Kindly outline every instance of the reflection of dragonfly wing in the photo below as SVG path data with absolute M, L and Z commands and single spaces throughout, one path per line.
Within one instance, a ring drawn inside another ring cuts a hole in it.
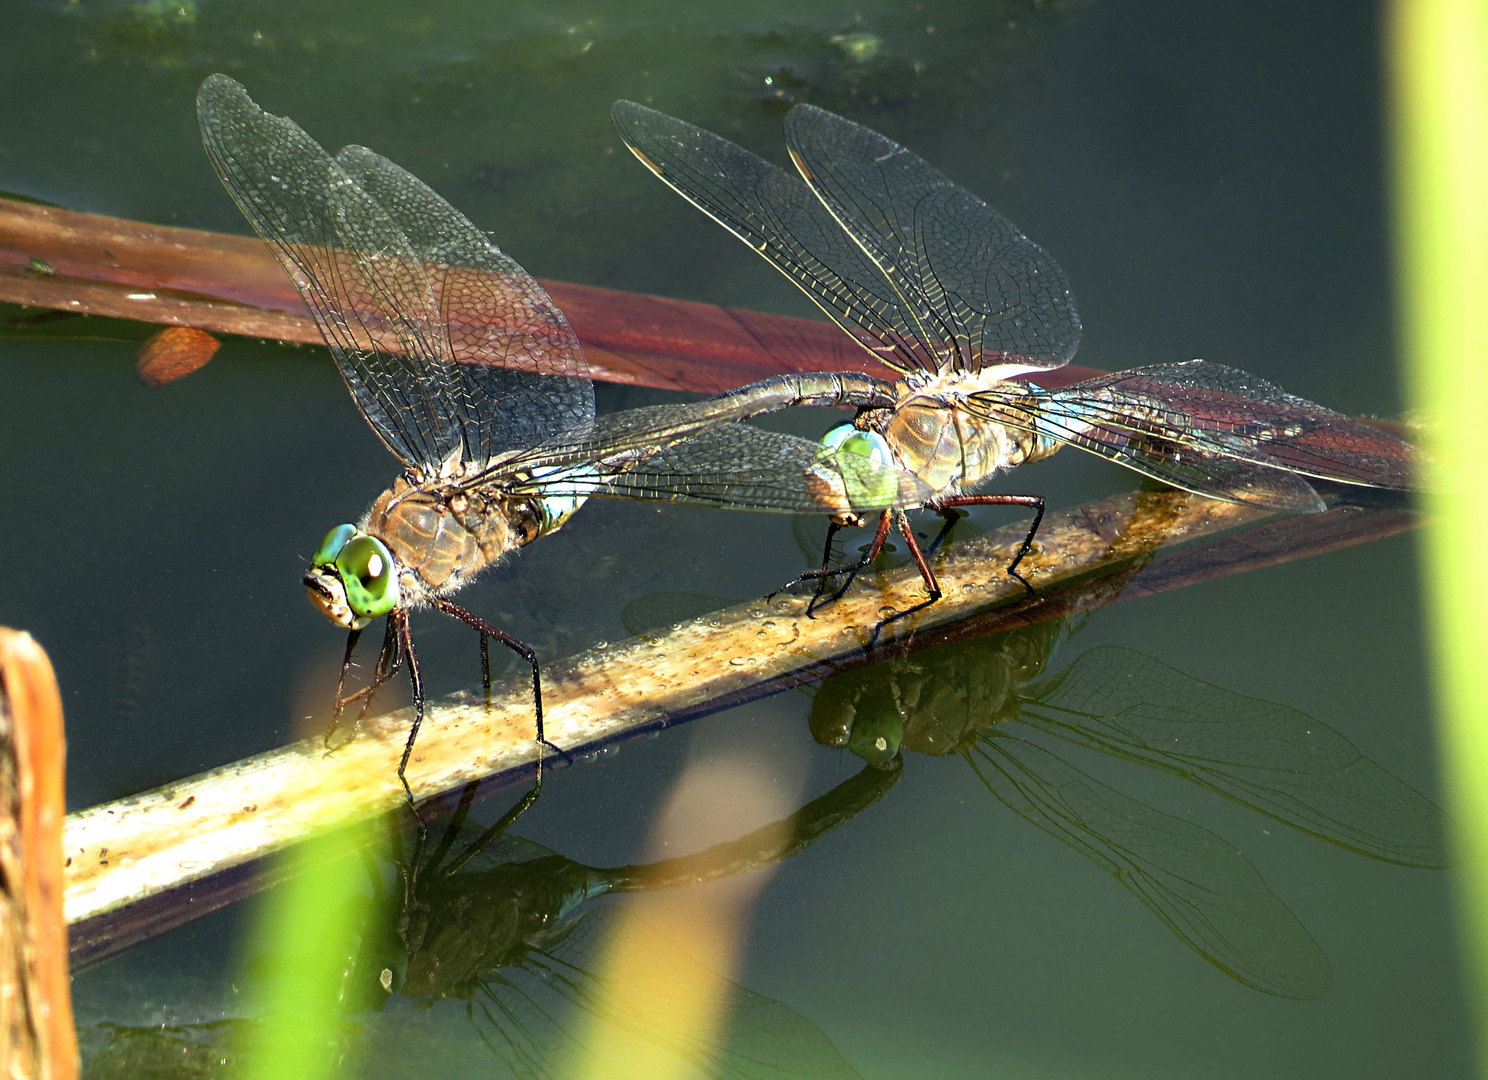
M 987 787 L 1011 809 L 1097 863 L 1130 890 L 1190 948 L 1239 981 L 1264 992 L 1295 999 L 1316 999 L 1326 994 L 1332 981 L 1329 961 L 1296 917 L 1267 887 L 1248 858 L 1219 837 L 1184 820 L 1160 812 L 1111 789 L 1032 743 L 996 730 L 984 736 L 975 751 L 986 767 L 966 755 Z
M 785 129 L 793 159 L 813 189 L 899 292 L 902 306 L 918 320 L 921 341 L 943 348 L 954 346 L 939 366 L 967 372 L 1006 366 L 1008 375 L 1062 366 L 1074 355 L 1080 338 L 1080 323 L 1068 281 L 1058 264 L 1008 220 L 918 156 L 872 130 L 814 106 L 799 105 L 786 114 Z
M 1176 774 L 1313 835 L 1374 858 L 1421 868 L 1446 866 L 1443 813 L 1431 801 L 1362 754 L 1344 736 L 1315 718 L 1287 706 L 1238 695 L 1198 680 L 1138 652 L 1118 647 L 1102 647 L 1085 652 L 1063 673 L 1024 690 L 1030 699 L 1019 717 L 1026 723 L 1070 741 Z
M 534 950 L 521 968 L 507 969 L 485 989 L 473 1014 L 485 1040 L 519 1077 L 573 1076 L 570 1064 L 584 1050 L 572 1041 L 589 1026 L 576 1020 L 573 1007 L 606 1023 L 614 1024 L 677 1056 L 703 1076 L 727 1080 L 855 1080 L 859 1075 L 846 1063 L 826 1035 L 816 1025 L 778 1001 L 754 993 L 705 968 L 671 943 L 665 934 L 648 926 L 647 953 L 686 1000 L 663 993 L 627 996 L 591 971 L 595 954 L 609 936 L 615 908 L 597 908 L 580 917 L 578 927 L 563 926 L 554 942 Z M 726 1045 L 714 1044 L 685 1033 L 685 1021 L 696 1013 L 688 1007 L 698 992 L 734 1002 Z
M 1235 486 L 1222 471 L 1239 467 L 1214 460 L 1219 458 L 1341 482 L 1397 489 L 1412 488 L 1411 468 L 1417 454 L 1413 447 L 1377 428 L 1289 394 L 1269 382 L 1232 368 L 1200 360 L 1138 369 L 1032 395 L 990 389 L 970 396 L 966 404 L 990 417 L 1090 451 L 1179 486 L 1210 495 L 1201 485 L 1207 478 L 1212 489 Z
M 233 198 L 288 272 L 319 326 L 356 401 L 389 448 L 411 469 L 429 471 L 457 450 L 465 461 L 480 462 L 504 450 L 527 446 L 589 421 L 594 410 L 581 350 L 565 319 L 536 283 L 445 201 L 404 170 L 363 148 L 348 147 L 334 160 L 294 122 L 262 112 L 235 81 L 216 75 L 205 82 L 198 95 L 198 114 L 207 151 Z
M 842 228 L 805 182 L 795 175 L 716 135 L 633 102 L 619 101 L 612 107 L 612 119 L 623 140 L 643 164 L 676 191 L 758 252 L 806 293 L 829 317 L 882 362 L 898 369 L 936 371 L 940 359 L 925 346 L 916 316 L 906 308 L 894 287 Z
M 914 475 L 850 452 L 827 453 L 819 443 L 742 424 L 727 424 L 661 448 L 616 451 L 599 444 L 589 459 L 560 465 L 541 465 L 533 480 L 501 483 L 503 490 L 513 495 L 614 497 L 744 509 L 798 513 L 846 513 L 919 506 L 932 497 L 934 493 Z M 567 450 L 559 457 L 573 457 Z

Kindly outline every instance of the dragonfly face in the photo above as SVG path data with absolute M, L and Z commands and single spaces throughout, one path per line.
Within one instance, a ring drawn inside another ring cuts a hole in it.
M 400 601 L 400 568 L 386 544 L 350 524 L 343 524 L 330 531 L 322 542 L 303 581 L 312 601 L 331 621 L 346 629 L 359 630 L 395 609 Z

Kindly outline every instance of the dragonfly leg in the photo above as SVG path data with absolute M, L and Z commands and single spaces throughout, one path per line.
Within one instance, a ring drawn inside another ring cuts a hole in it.
M 402 647 L 394 623 L 389 619 L 383 645 L 370 683 L 358 690 L 343 696 L 345 680 L 349 671 L 351 654 L 360 631 L 352 631 L 342 668 L 337 694 L 337 700 L 331 723 L 324 737 L 328 748 L 333 735 L 338 729 L 346 706 L 359 701 L 361 705 L 354 726 L 360 726 L 369 711 L 376 693 L 384 684 L 392 679 L 401 668 L 403 661 Z
M 361 629 L 352 629 L 349 634 L 337 685 L 335 704 L 331 721 L 324 734 L 324 744 L 328 749 L 339 724 L 343 710 L 348 701 L 344 696 L 344 688 L 351 664 L 354 651 L 361 635 Z
M 851 585 L 857 575 L 858 569 L 848 568 L 838 586 L 824 602 L 823 597 L 828 590 L 829 575 L 824 574 L 817 578 L 817 584 L 812 600 L 808 605 L 806 613 L 808 618 L 814 618 L 815 611 L 825 603 L 832 603 L 839 599 Z M 821 565 L 821 570 L 826 571 L 831 567 L 836 555 L 834 544 L 836 536 L 844 526 L 835 520 L 830 520 L 825 540 Z
M 432 602 L 436 608 L 466 623 L 484 636 L 492 638 L 511 649 L 528 662 L 532 670 L 532 681 L 536 720 L 537 741 L 541 745 L 546 746 L 563 756 L 567 760 L 572 760 L 566 751 L 552 743 L 545 737 L 540 668 L 536 655 L 531 648 L 472 613 L 446 600 L 437 598 Z
M 404 789 L 411 809 L 418 821 L 422 832 L 423 824 L 406 777 L 406 770 L 425 712 L 425 700 L 422 676 L 413 642 L 408 612 L 403 609 L 396 609 L 388 616 L 390 627 L 394 627 L 400 651 L 406 660 L 412 691 L 415 714 L 397 771 L 398 778 Z
M 460 829 L 467 818 L 480 784 L 477 779 L 467 783 L 462 790 L 459 802 L 444 830 L 439 843 L 430 857 L 425 863 L 423 848 L 416 849 L 411 865 L 431 873 L 436 872 L 455 844 Z
M 896 511 L 899 521 L 900 530 L 907 544 L 912 557 L 924 581 L 931 602 L 937 601 L 943 595 L 937 579 L 924 554 L 915 536 L 907 514 L 902 511 Z
M 401 670 L 403 659 L 402 649 L 394 624 L 390 621 L 379 658 L 375 667 L 372 681 L 366 686 L 338 700 L 337 712 L 327 739 L 336 728 L 341 711 L 347 705 L 360 700 L 361 706 L 355 723 L 358 727 L 365 719 L 377 691 Z
M 494 841 L 503 835 L 538 799 L 542 786 L 542 772 L 539 768 L 534 787 L 526 792 L 501 818 L 467 846 L 461 853 L 443 872 L 447 877 L 460 871 L 474 858 Z
M 856 574 L 870 565 L 878 556 L 886 540 L 892 524 L 892 511 L 884 510 L 881 515 L 873 541 L 862 558 L 853 563 L 835 567 L 824 565 L 819 569 L 806 571 L 771 594 L 770 597 L 805 581 L 820 581 L 841 575 L 847 575 L 847 579 L 839 590 L 828 601 L 837 599 L 851 583 Z M 831 544 L 836 530 L 842 527 L 833 522 L 829 529 L 826 549 L 824 553 L 824 564 L 830 561 L 832 552 Z M 819 588 L 807 610 L 807 616 L 813 617 L 823 590 Z
M 943 519 L 942 524 L 935 537 L 923 549 L 927 557 L 937 553 L 942 545 L 948 542 L 955 527 L 967 515 L 953 507 L 936 509 L 936 511 Z
M 898 517 L 900 530 L 905 539 L 912 557 L 923 579 L 928 596 L 920 602 L 886 617 L 875 628 L 869 643 L 870 648 L 876 645 L 880 634 L 892 623 L 911 616 L 935 604 L 943 595 L 937 579 L 913 531 L 912 525 L 905 511 L 895 511 Z
M 1034 517 L 1029 530 L 1013 559 L 1006 568 L 1006 573 L 1020 583 L 1031 597 L 1035 595 L 1035 591 L 1028 581 L 1016 570 L 1030 551 L 1045 512 L 1045 498 L 1038 496 L 1004 495 L 968 495 L 946 500 L 934 507 L 939 510 L 972 505 L 1015 505 L 1029 507 L 1034 510 Z

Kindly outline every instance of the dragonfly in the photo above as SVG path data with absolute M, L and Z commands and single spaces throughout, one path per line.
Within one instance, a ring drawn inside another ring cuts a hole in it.
M 900 376 L 897 381 L 856 382 L 834 404 L 858 407 L 857 418 L 826 433 L 824 445 L 847 448 L 916 476 L 934 493 L 922 506 L 950 517 L 957 506 L 1012 505 L 1033 509 L 1033 523 L 1006 570 L 1033 595 L 1018 567 L 1031 550 L 1046 506 L 1043 497 L 979 493 L 975 490 L 997 474 L 1073 445 L 1166 484 L 1212 498 L 1290 513 L 1323 511 L 1327 505 L 1310 479 L 1394 490 L 1412 489 L 1416 449 L 1376 426 L 1333 412 L 1238 369 L 1202 360 L 1144 366 L 1058 388 L 1041 387 L 1036 378 L 1071 361 L 1083 329 L 1068 279 L 1056 261 L 1007 219 L 915 154 L 875 131 L 815 106 L 798 104 L 785 116 L 786 145 L 799 176 L 701 128 L 623 99 L 612 107 L 612 120 L 628 148 L 647 169 L 778 268 L 859 345 Z M 857 572 L 878 556 L 896 520 L 933 601 L 941 592 L 902 507 L 885 507 L 865 558 L 851 566 L 807 572 L 806 578 Z M 862 522 L 838 515 L 829 530 L 826 563 L 837 528 Z
M 495 640 L 530 665 L 538 743 L 555 749 L 544 734 L 540 664 L 532 648 L 451 600 L 453 594 L 524 545 L 559 530 L 591 495 L 795 513 L 907 504 L 926 497 L 917 480 L 855 452 L 825 452 L 814 442 L 735 422 L 764 409 L 842 397 L 844 380 L 825 377 L 802 397 L 803 381 L 756 386 L 696 403 L 653 406 L 598 417 L 583 350 L 568 321 L 535 280 L 462 214 L 412 174 L 363 146 L 346 146 L 333 157 L 291 120 L 262 111 L 238 82 L 214 74 L 198 90 L 197 112 L 206 151 L 228 192 L 289 275 L 322 333 L 357 408 L 401 465 L 401 473 L 357 522 L 335 526 L 316 549 L 303 580 L 311 601 L 348 636 L 329 739 L 349 701 L 343 692 L 361 631 L 380 617 L 387 620 L 382 653 L 362 696 L 362 716 L 377 689 L 405 667 L 412 687 L 414 716 L 396 774 L 412 804 L 406 771 L 424 715 L 424 690 L 409 614 L 424 607 L 444 612 L 479 632 L 483 685 L 490 700 L 489 642 Z
M 1075 765 L 1070 745 L 1175 776 L 1276 821 L 1360 855 L 1406 867 L 1437 869 L 1447 866 L 1444 815 L 1434 803 L 1359 751 L 1345 736 L 1313 715 L 1203 682 L 1140 652 L 1117 646 L 1092 647 L 1054 675 L 1046 674 L 1050 660 L 1071 629 L 1067 619 L 1055 619 L 902 657 L 833 676 L 819 685 L 809 721 L 816 742 L 842 747 L 870 763 L 898 760 L 904 751 L 963 758 L 998 802 L 1114 875 L 1189 948 L 1229 976 L 1262 992 L 1294 999 L 1320 998 L 1331 984 L 1331 966 L 1311 936 L 1240 851 L 1219 836 L 1110 787 Z

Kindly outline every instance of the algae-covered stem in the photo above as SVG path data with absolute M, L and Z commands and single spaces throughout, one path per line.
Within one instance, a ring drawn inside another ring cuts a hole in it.
M 997 570 L 1024 532 L 1018 525 L 942 551 L 936 568 L 947 588 L 944 600 L 887 623 L 885 617 L 920 604 L 919 574 L 911 567 L 863 581 L 812 620 L 802 616 L 807 600 L 791 594 L 749 603 L 684 624 L 653 640 L 633 640 L 591 651 L 553 669 L 548 723 L 554 739 L 577 754 L 685 718 L 698 716 L 897 651 L 942 641 L 969 626 L 982 633 L 1110 602 L 1125 589 L 1147 590 L 1120 572 L 1148 559 L 1158 548 L 1215 537 L 1242 566 L 1261 565 L 1399 532 L 1413 523 L 1402 511 L 1337 510 L 1308 520 L 1306 536 L 1268 523 L 1254 533 L 1275 532 L 1270 541 L 1250 546 L 1223 535 L 1267 516 L 1257 510 L 1169 491 L 1118 496 L 1050 517 L 1042 549 L 1032 555 L 1031 579 L 1043 594 L 1032 602 L 1008 604 L 1023 593 Z M 407 737 L 408 709 L 371 720 L 350 743 L 328 754 L 318 740 L 305 741 L 130 798 L 71 814 L 66 832 L 68 920 L 77 924 L 271 854 L 318 832 L 393 809 L 403 798 L 393 769 Z M 427 800 L 487 777 L 528 777 L 535 759 L 525 687 L 500 687 L 490 706 L 458 702 L 434 703 L 408 776 L 417 798 Z M 1233 572 L 1229 563 L 1198 556 L 1154 587 L 1161 588 Z M 1147 574 L 1189 557 L 1181 551 L 1148 567 Z

